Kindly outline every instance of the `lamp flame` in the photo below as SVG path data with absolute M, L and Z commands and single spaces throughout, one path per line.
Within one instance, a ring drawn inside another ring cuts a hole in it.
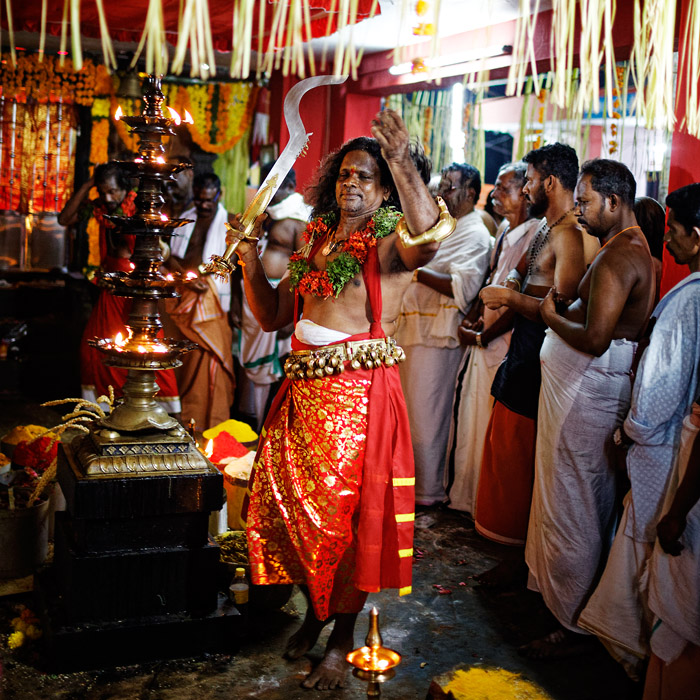
M 189 111 L 185 109 L 184 116 L 184 123 L 194 124 L 194 121 L 192 116 L 189 112 Z
M 163 156 L 159 156 L 155 159 L 156 161 L 156 162 L 160 164 L 164 164 L 165 163 L 165 159 Z
M 210 459 L 213 453 L 214 449 L 214 444 L 213 440 L 210 439 L 207 443 L 206 448 L 205 446 L 204 455 L 208 458 L 206 459 Z
M 177 111 L 172 108 L 173 107 L 168 106 L 168 109 L 170 113 L 171 117 L 174 121 L 176 125 L 180 124 L 182 120 L 180 116 Z
M 161 221 L 165 222 L 169 220 L 168 219 L 167 215 L 161 213 L 160 215 Z
M 188 280 L 189 281 L 197 278 L 197 274 L 194 272 L 192 271 L 188 271 L 186 275 L 186 280 Z
M 114 119 L 118 121 L 122 118 L 123 114 L 123 112 L 121 106 L 118 106 L 114 116 Z

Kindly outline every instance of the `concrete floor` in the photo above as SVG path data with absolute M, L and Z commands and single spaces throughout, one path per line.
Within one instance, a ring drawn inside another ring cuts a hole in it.
M 621 669 L 597 643 L 586 655 L 551 662 L 527 660 L 519 655 L 516 647 L 551 630 L 553 621 L 536 594 L 523 590 L 499 593 L 481 590 L 472 577 L 499 562 L 504 550 L 477 535 L 469 518 L 455 511 L 429 510 L 418 514 L 416 525 L 413 595 L 400 598 L 392 591 L 370 596 L 369 604 L 378 607 L 384 644 L 404 656 L 394 679 L 382 686 L 382 697 L 406 700 L 424 700 L 432 678 L 445 682 L 455 670 L 473 667 L 501 668 L 521 674 L 554 700 L 633 700 L 641 690 L 630 684 Z M 280 658 L 287 638 L 299 624 L 306 604 L 298 590 L 283 609 L 256 615 L 239 652 L 235 656 L 218 655 L 51 676 L 43 671 L 39 644 L 10 652 L 5 645 L 16 603 L 31 603 L 29 596 L 0 597 L 0 695 L 3 699 L 168 700 L 202 699 L 253 700 L 299 700 L 322 695 L 348 700 L 366 698 L 366 685 L 349 674 L 345 689 L 323 693 L 300 689 L 299 684 L 319 658 L 328 635 L 326 631 L 310 655 L 292 663 Z M 31 421 L 51 425 L 51 412 L 0 401 L 0 434 L 13 425 L 28 421 L 25 411 L 31 411 Z M 356 632 L 357 647 L 363 645 L 369 614 L 363 611 Z M 439 593 L 436 585 L 449 589 L 451 593 Z

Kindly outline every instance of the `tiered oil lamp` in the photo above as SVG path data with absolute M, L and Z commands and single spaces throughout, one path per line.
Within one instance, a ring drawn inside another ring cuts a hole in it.
M 123 389 L 124 398 L 90 435 L 92 445 L 85 439 L 77 455 L 85 469 L 85 475 L 138 474 L 171 471 L 205 472 L 209 467 L 185 429 L 159 405 L 155 398 L 158 387 L 155 380 L 155 371 L 178 367 L 181 363 L 179 356 L 196 346 L 192 342 L 158 337 L 162 327 L 157 306 L 161 299 L 178 296 L 179 274 L 161 274 L 162 259 L 161 240 L 169 241 L 176 228 L 188 223 L 188 219 L 171 219 L 161 212 L 164 205 L 163 183 L 189 165 L 166 163 L 163 137 L 175 134 L 171 127 L 181 121 L 173 109 L 167 117 L 163 114 L 164 97 L 159 77 L 149 76 L 146 80 L 143 112 L 137 116 L 116 115 L 139 135 L 138 158 L 118 163 L 131 177 L 140 180 L 135 201 L 136 215 L 129 217 L 108 216 L 124 233 L 135 235 L 131 272 L 102 273 L 99 283 L 113 294 L 134 299 L 124 333 L 112 338 L 95 338 L 87 341 L 106 356 L 106 364 L 127 369 L 127 379 Z
M 349 653 L 346 658 L 348 662 L 354 666 L 353 674 L 362 680 L 367 681 L 367 698 L 380 698 L 380 685 L 395 676 L 395 667 L 401 662 L 401 655 L 390 649 L 383 647 L 378 624 L 378 611 L 374 606 L 369 613 L 370 620 L 369 629 L 364 646 Z

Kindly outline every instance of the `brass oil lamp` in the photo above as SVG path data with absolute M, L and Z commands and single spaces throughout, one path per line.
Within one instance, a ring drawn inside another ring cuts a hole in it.
M 178 296 L 179 274 L 163 274 L 160 267 L 163 262 L 162 240 L 168 241 L 177 228 L 191 222 L 186 219 L 169 219 L 162 211 L 164 204 L 163 183 L 190 165 L 167 163 L 162 137 L 174 135 L 172 126 L 180 123 L 179 115 L 170 108 L 169 116 L 164 116 L 160 77 L 148 76 L 145 81 L 142 114 L 135 116 L 123 116 L 120 108 L 115 117 L 125 122 L 140 138 L 137 158 L 118 163 L 131 177 L 139 180 L 135 215 L 130 217 L 107 216 L 125 233 L 134 235 L 135 245 L 131 258 L 132 268 L 129 272 L 102 273 L 98 283 L 114 295 L 128 297 L 133 301 L 124 332 L 112 338 L 93 338 L 87 342 L 104 354 L 106 365 L 127 369 L 127 379 L 123 387 L 123 400 L 105 417 L 99 420 L 94 430 L 76 446 L 76 455 L 86 476 L 134 475 L 178 471 L 205 473 L 210 468 L 189 434 L 154 398 L 158 390 L 154 372 L 181 366 L 180 356 L 196 346 L 191 341 L 158 337 L 162 327 L 158 307 L 160 300 Z
M 401 655 L 395 651 L 382 646 L 382 640 L 379 630 L 377 609 L 373 606 L 369 615 L 370 620 L 368 634 L 365 641 L 365 645 L 349 653 L 346 658 L 348 662 L 354 666 L 353 675 L 367 682 L 367 698 L 380 698 L 380 685 L 395 676 L 395 667 L 401 662 Z

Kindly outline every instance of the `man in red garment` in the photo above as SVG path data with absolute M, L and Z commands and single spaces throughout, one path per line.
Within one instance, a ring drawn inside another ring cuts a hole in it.
M 254 245 L 243 241 L 238 249 L 247 298 L 264 331 L 272 331 L 296 321 L 292 352 L 285 366 L 287 378 L 276 398 L 263 429 L 251 483 L 248 529 L 252 581 L 259 584 L 301 583 L 310 601 L 304 623 L 287 645 L 287 658 L 298 659 L 313 647 L 325 623 L 336 620 L 322 661 L 302 685 L 324 689 L 342 687 L 356 619 L 369 592 L 391 587 L 410 593 L 414 483 L 410 434 L 396 363 L 403 353 L 391 340 L 403 293 L 411 282 L 412 270 L 430 261 L 438 247 L 437 240 L 455 224 L 446 209 L 439 208 L 429 193 L 410 153 L 408 133 L 399 116 L 387 109 L 372 123 L 373 136 L 353 139 L 325 161 L 316 183 L 306 195 L 315 208 L 305 235 L 307 245 L 291 257 L 288 271 L 275 289 L 268 282 Z
M 124 235 L 105 216 L 133 216 L 136 212 L 135 200 L 136 192 L 132 190 L 129 179 L 117 163 L 107 163 L 96 166 L 93 175 L 70 198 L 57 218 L 61 225 L 68 226 L 81 221 L 88 221 L 88 232 L 93 221 L 98 226 L 100 267 L 101 272 L 129 272 L 132 268 L 130 261 L 135 239 L 134 235 Z M 116 397 L 120 397 L 122 387 L 127 379 L 127 370 L 105 365 L 103 355 L 96 349 L 87 344 L 88 339 L 114 337 L 119 333 L 126 334 L 126 324 L 132 300 L 114 295 L 102 289 L 86 325 L 81 346 L 81 390 L 83 398 L 93 401 L 109 394 L 109 386 L 113 387 Z M 165 370 L 155 373 L 160 392 L 155 397 L 169 413 L 179 414 L 181 406 L 173 370 Z M 98 198 L 86 201 L 92 186 L 97 189 Z

